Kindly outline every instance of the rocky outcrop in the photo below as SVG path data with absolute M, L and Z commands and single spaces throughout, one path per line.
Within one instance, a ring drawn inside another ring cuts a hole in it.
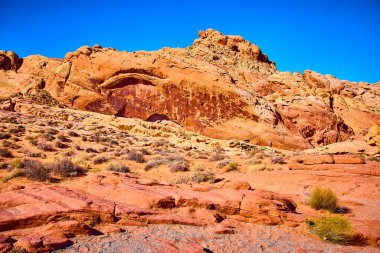
M 8 51 L 0 50 L 0 70 L 8 70 L 17 71 L 17 69 L 21 66 L 22 62 L 16 53 L 12 51 Z
M 376 176 L 380 176 L 380 162 L 370 162 L 372 161 L 365 162 L 361 156 L 357 154 L 343 154 L 339 155 L 335 154 L 321 154 L 319 155 L 302 155 L 294 156 L 288 159 L 288 166 L 290 170 L 314 170 L 318 171 L 331 170 L 335 172 L 340 172 L 356 174 Z
M 240 36 L 226 36 L 215 30 L 199 31 L 199 38 L 188 48 L 166 48 L 153 52 L 140 51 L 131 53 L 108 48 L 83 46 L 74 52 L 68 53 L 64 59 L 52 59 L 37 55 L 26 57 L 19 71 L 21 77 L 29 76 L 29 82 L 18 82 L 26 93 L 35 87 L 42 87 L 61 103 L 74 108 L 125 117 L 134 117 L 149 121 L 169 120 L 191 131 L 195 131 L 214 138 L 248 140 L 254 144 L 289 149 L 304 149 L 344 141 L 354 134 L 363 135 L 380 117 L 380 93 L 379 84 L 355 83 L 340 80 L 330 75 L 322 75 L 312 71 L 306 71 L 302 74 L 298 73 L 279 72 L 272 61 L 255 45 L 245 40 Z
M 227 219 L 231 219 L 246 222 L 273 225 L 284 224 L 284 223 L 297 226 L 303 217 L 295 212 L 296 206 L 294 202 L 285 196 L 267 191 L 251 190 L 217 189 L 204 192 L 194 191 L 190 189 L 181 189 L 174 186 L 161 184 L 156 181 L 115 173 L 107 174 L 89 175 L 74 182 L 66 187 L 37 184 L 33 184 L 14 190 L 0 192 L 0 232 L 4 231 L 38 227 L 35 233 L 29 233 L 22 237 L 19 232 L 9 234 L 15 235 L 16 241 L 0 237 L 3 247 L 13 243 L 15 247 L 20 247 L 30 252 L 45 252 L 70 245 L 70 238 L 76 235 L 88 235 L 101 233 L 85 224 L 109 224 L 130 225 L 159 224 L 212 225 Z
M 371 127 L 368 132 L 366 136 L 366 140 L 368 144 L 372 146 L 376 146 L 380 148 L 380 121 L 377 122 Z

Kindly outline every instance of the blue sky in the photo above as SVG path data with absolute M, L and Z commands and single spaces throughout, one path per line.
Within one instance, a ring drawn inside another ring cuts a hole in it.
M 250 1 L 205 1 L 194 0 L 184 1 L 110 1 L 84 1 L 76 0 L 54 1 L 32 1 L 0 0 L 1 21 L 0 26 L 0 49 L 13 50 L 23 57 L 32 54 L 41 54 L 46 56 L 63 58 L 67 51 L 75 51 L 79 46 L 99 44 L 105 47 L 111 46 L 119 50 L 133 51 L 138 50 L 156 50 L 165 46 L 174 47 L 185 47 L 191 45 L 194 39 L 198 37 L 197 32 L 211 27 L 225 34 L 241 35 L 246 39 L 257 45 L 277 64 L 277 68 L 282 71 L 301 71 L 311 69 L 324 74 L 328 73 L 345 80 L 375 82 L 380 81 L 380 0 L 338 1 L 276 1 L 272 0 Z

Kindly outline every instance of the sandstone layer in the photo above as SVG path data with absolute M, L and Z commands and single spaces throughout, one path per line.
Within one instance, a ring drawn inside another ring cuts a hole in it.
M 166 48 L 153 52 L 142 51 L 134 52 L 117 51 L 112 48 L 108 48 L 83 46 L 76 51 L 67 54 L 64 59 L 56 59 L 35 55 L 24 58 L 21 67 L 14 73 L 17 68 L 6 63 L 2 68 L 7 70 L 0 75 L 0 81 L 3 86 L 10 86 L 27 94 L 36 89 L 44 89 L 60 102 L 69 107 L 125 117 L 134 117 L 149 121 L 169 120 L 185 128 L 211 137 L 225 139 L 249 140 L 250 143 L 287 149 L 304 149 L 347 140 L 351 136 L 365 134 L 368 130 L 380 117 L 380 93 L 379 84 L 357 83 L 340 80 L 330 75 L 322 75 L 312 71 L 301 73 L 280 72 L 259 47 L 245 40 L 240 36 L 226 36 L 215 30 L 199 31 L 199 36 L 189 48 Z

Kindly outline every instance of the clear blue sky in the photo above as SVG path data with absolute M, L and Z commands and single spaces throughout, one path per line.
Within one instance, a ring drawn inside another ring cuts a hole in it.
M 279 0 L 243 1 L 238 0 L 230 1 L 217 0 L 161 1 L 138 0 L 128 1 L 110 1 L 52 0 L 46 1 L 0 0 L 0 49 L 13 50 L 22 57 L 32 54 L 40 54 L 51 57 L 63 58 L 66 52 L 76 50 L 79 46 L 99 44 L 129 51 L 142 50 L 155 50 L 165 46 L 174 47 L 185 47 L 191 45 L 194 39 L 198 37 L 197 32 L 210 27 L 218 30 L 225 34 L 237 34 L 257 45 L 276 63 L 280 71 L 301 71 L 311 69 L 324 74 L 329 73 L 345 80 L 375 82 L 380 81 L 380 0 L 283 1 Z

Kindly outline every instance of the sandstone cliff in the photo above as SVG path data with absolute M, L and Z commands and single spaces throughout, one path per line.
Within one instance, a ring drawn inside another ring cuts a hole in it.
M 109 48 L 83 46 L 76 51 L 67 54 L 64 59 L 55 59 L 34 55 L 24 58 L 20 67 L 8 62 L 0 64 L 8 67 L 0 75 L 0 84 L 8 88 L 9 94 L 18 89 L 25 94 L 32 93 L 37 89 L 45 89 L 56 99 L 69 107 L 125 117 L 134 117 L 149 121 L 168 120 L 176 123 L 188 130 L 195 131 L 214 138 L 248 140 L 253 144 L 266 145 L 288 149 L 304 149 L 347 140 L 350 136 L 357 135 L 363 136 L 374 123 L 380 119 L 380 84 L 356 83 L 340 80 L 330 75 L 322 75 L 312 71 L 301 73 L 280 72 L 259 47 L 245 40 L 240 36 L 226 36 L 215 30 L 199 31 L 199 38 L 188 48 L 166 48 L 153 52 L 142 51 L 134 52 L 117 51 Z

